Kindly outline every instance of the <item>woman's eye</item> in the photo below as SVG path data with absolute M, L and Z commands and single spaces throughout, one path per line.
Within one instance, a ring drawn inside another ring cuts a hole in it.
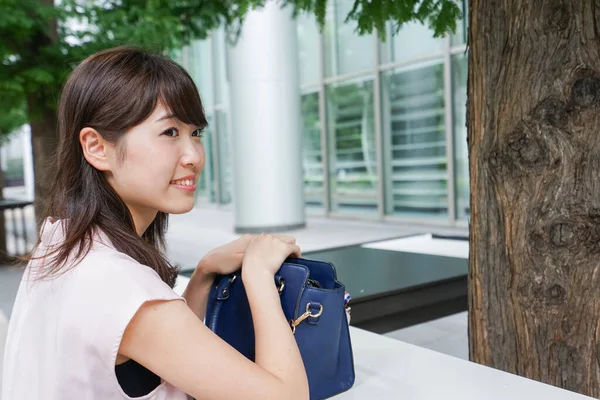
M 202 138 L 204 133 L 202 129 L 197 129 L 193 131 L 192 134 L 193 137 L 198 137 Z
M 163 135 L 171 137 L 175 137 L 178 136 L 178 130 L 175 128 L 170 128 L 163 132 Z

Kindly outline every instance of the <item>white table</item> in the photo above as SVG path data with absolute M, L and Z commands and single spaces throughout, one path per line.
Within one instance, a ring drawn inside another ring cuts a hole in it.
M 368 399 L 429 400 L 443 399 L 472 400 L 574 400 L 591 398 L 525 378 L 406 343 L 350 326 L 350 331 L 354 356 L 356 379 L 354 386 L 348 391 L 333 398 L 342 400 L 357 399 L 363 400 Z M 179 276 L 175 291 L 181 294 L 188 282 L 188 278 Z
M 356 382 L 350 390 L 333 398 L 337 399 L 389 399 L 412 400 L 455 399 L 466 400 L 574 400 L 591 398 L 552 386 L 467 361 L 406 343 L 381 335 L 351 327 L 351 338 L 353 347 L 356 377 Z

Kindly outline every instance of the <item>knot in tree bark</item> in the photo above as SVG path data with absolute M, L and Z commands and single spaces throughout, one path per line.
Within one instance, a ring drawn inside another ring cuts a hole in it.
M 494 168 L 498 168 L 501 164 L 500 155 L 498 152 L 494 151 L 488 157 L 488 161 L 490 165 Z
M 565 127 L 568 122 L 568 113 L 566 104 L 562 101 L 556 99 L 548 98 L 539 103 L 532 116 L 536 120 L 542 124 L 546 124 L 554 127 L 561 128 Z
M 574 80 L 571 91 L 571 100 L 574 105 L 584 108 L 587 108 L 597 104 L 600 99 L 600 77 L 594 72 L 588 69 L 581 71 L 578 77 Z
M 570 245 L 573 241 L 575 235 L 573 229 L 569 224 L 563 223 L 557 223 L 551 227 L 550 232 L 550 240 L 552 244 L 558 247 L 564 247 Z
M 527 137 L 522 137 L 522 138 L 512 141 L 508 146 L 514 153 L 518 154 L 519 158 L 527 164 L 533 164 L 540 160 L 543 152 L 537 140 L 532 139 Z
M 562 0 L 558 0 L 560 1 L 552 2 L 544 11 L 544 16 L 543 21 L 545 22 L 544 27 L 544 32 L 547 33 L 559 31 L 563 31 L 567 29 L 569 25 L 570 17 L 569 11 Z
M 566 296 L 566 290 L 561 286 L 557 284 L 553 284 L 547 291 L 547 299 L 550 304 L 562 304 Z

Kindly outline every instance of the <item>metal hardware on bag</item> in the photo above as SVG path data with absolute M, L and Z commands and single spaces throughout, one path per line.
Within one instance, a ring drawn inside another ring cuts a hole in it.
M 237 276 L 238 275 L 233 275 L 230 279 L 227 287 L 223 288 L 221 292 L 221 295 L 225 297 L 227 297 L 229 294 L 230 289 L 229 289 L 233 282 L 236 280 Z
M 282 293 L 285 286 L 285 281 L 282 277 L 280 280 L 280 285 L 278 287 L 278 291 L 280 295 Z
M 317 314 L 312 314 L 310 310 L 310 307 L 311 303 L 307 303 L 306 310 L 306 312 L 304 313 L 299 317 L 295 320 L 291 320 L 290 322 L 292 329 L 292 333 L 295 334 L 296 325 L 297 327 L 301 322 L 310 317 L 316 318 L 321 316 L 324 308 L 323 305 L 319 304 L 320 308 L 320 309 Z

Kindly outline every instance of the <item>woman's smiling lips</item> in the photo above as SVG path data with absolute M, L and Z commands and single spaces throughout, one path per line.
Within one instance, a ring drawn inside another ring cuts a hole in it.
M 190 175 L 185 177 L 177 179 L 171 181 L 170 184 L 179 189 L 180 189 L 192 192 L 196 190 L 195 177 L 194 175 Z

